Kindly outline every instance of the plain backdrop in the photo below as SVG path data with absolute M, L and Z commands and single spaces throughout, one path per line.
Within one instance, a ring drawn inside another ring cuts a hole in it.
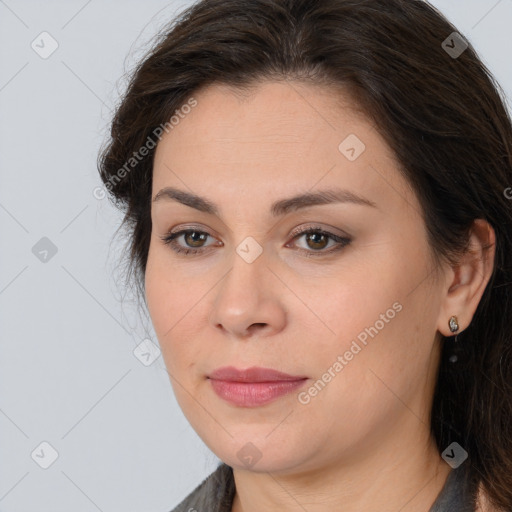
M 97 199 L 93 192 L 100 184 L 96 166 L 97 153 L 106 136 L 111 113 L 125 84 L 122 76 L 133 67 L 153 36 L 189 2 L 89 0 L 58 1 L 0 0 L 0 224 L 2 233 L 0 259 L 0 512 L 168 512 L 217 466 L 218 460 L 193 431 L 176 403 L 161 355 L 148 365 L 147 340 L 158 343 L 150 326 L 115 276 L 124 242 L 114 234 L 122 218 L 106 199 Z M 512 98 L 512 67 L 510 57 L 512 45 L 512 0 L 437 0 L 433 2 L 473 44 L 508 95 Z

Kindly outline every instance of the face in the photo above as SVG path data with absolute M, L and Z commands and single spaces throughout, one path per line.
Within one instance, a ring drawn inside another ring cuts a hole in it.
M 348 96 L 320 86 L 297 83 L 263 82 L 244 96 L 225 86 L 212 85 L 193 95 L 197 103 L 160 141 L 155 154 L 151 210 L 152 230 L 145 284 L 149 311 L 178 403 L 194 429 L 214 453 L 232 467 L 243 469 L 254 463 L 253 471 L 292 471 L 311 469 L 332 463 L 357 461 L 396 431 L 412 440 L 427 425 L 438 355 L 436 328 L 440 309 L 442 284 L 433 278 L 433 264 L 418 201 L 400 173 L 394 156 L 373 125 L 358 112 Z M 295 380 L 263 384 L 231 383 L 213 379 L 215 369 L 228 366 L 243 370 L 253 367 L 269 368 L 294 376 Z M 286 200 L 309 193 L 301 202 Z

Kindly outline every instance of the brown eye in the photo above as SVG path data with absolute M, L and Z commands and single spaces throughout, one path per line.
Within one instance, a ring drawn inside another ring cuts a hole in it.
M 298 246 L 298 250 L 307 257 L 312 256 L 317 256 L 328 255 L 345 247 L 351 242 L 351 239 L 347 237 L 342 237 L 315 227 L 310 227 L 310 228 L 300 231 L 294 236 L 293 240 L 305 239 L 304 240 L 305 247 Z
M 201 244 L 205 241 L 208 236 L 206 233 L 197 231 L 189 231 L 184 234 L 184 240 L 186 244 L 192 247 L 201 247 L 202 245 Z
M 176 253 L 193 254 L 199 254 L 208 248 L 211 244 L 205 245 L 205 243 L 209 237 L 213 238 L 209 233 L 193 229 L 187 229 L 168 234 L 168 235 L 161 238 L 164 244 L 169 245 Z
M 317 232 L 312 233 L 308 233 L 306 236 L 306 242 L 310 248 L 315 250 L 322 249 L 326 247 L 328 243 L 328 238 L 325 234 Z

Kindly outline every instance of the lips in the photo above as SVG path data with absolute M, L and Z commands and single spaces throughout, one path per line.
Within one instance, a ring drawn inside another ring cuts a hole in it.
M 254 382 L 252 383 L 263 382 L 295 381 L 308 378 L 304 376 L 294 376 L 275 370 L 269 368 L 253 367 L 243 370 L 231 366 L 217 369 L 210 374 L 208 378 L 215 380 L 220 380 L 234 382 Z
M 295 376 L 267 368 L 254 367 L 242 370 L 232 367 L 222 367 L 209 374 L 208 378 L 215 393 L 226 402 L 239 407 L 255 407 L 264 405 L 292 392 L 304 385 L 307 380 L 305 376 Z

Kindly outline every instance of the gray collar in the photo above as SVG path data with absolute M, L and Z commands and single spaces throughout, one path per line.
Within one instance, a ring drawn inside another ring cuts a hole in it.
M 457 468 L 451 470 L 445 483 L 436 500 L 428 512 L 474 512 L 474 487 L 469 480 L 470 476 L 467 470 L 469 467 L 469 461 L 467 460 Z

